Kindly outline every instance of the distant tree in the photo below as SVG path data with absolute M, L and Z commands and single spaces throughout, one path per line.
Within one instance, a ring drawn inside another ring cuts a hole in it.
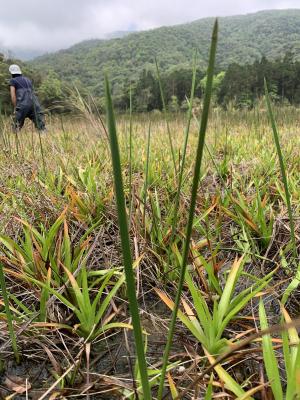
M 221 83 L 218 92 L 217 100 L 219 104 L 223 105 L 224 107 L 228 104 L 233 102 L 239 107 L 251 107 L 253 103 L 254 99 L 254 95 L 251 86 L 252 81 L 254 81 L 250 77 L 249 68 L 246 69 L 242 66 L 238 64 L 234 63 L 229 66 Z
M 162 107 L 159 86 L 158 81 L 150 70 L 143 70 L 143 71 L 137 83 L 133 93 L 133 97 L 134 107 L 136 111 L 144 112 L 145 111 L 151 111 L 155 109 L 161 109 Z
M 178 112 L 180 107 L 179 108 L 179 104 L 177 96 L 172 95 L 170 100 L 168 104 L 168 110 L 173 113 Z
M 0 62 L 0 105 L 1 113 L 6 113 L 11 111 L 12 109 L 11 103 L 10 101 L 9 88 L 8 83 L 9 85 L 9 76 L 7 71 L 8 67 L 8 66 L 4 61 L 4 56 Z
M 50 71 L 40 85 L 38 90 L 39 96 L 43 105 L 51 111 L 58 111 L 62 110 L 62 106 L 63 106 L 62 102 L 64 99 L 64 95 L 62 87 L 62 83 L 58 75 L 54 71 Z
M 215 75 L 213 79 L 212 94 L 212 98 L 213 102 L 217 102 L 222 83 L 226 73 L 224 72 L 226 71 L 222 71 Z M 200 84 L 203 93 L 205 91 L 207 80 L 207 76 L 205 76 L 201 79 Z
M 300 62 L 296 60 L 294 55 L 289 51 L 282 59 L 278 59 L 271 61 L 264 57 L 249 65 L 245 65 L 231 64 L 228 68 L 222 81 L 218 95 L 218 102 L 224 106 L 234 101 L 235 105 L 239 107 L 252 107 L 257 100 L 264 95 L 264 79 L 266 78 L 270 94 L 273 101 L 295 104 L 300 104 Z
M 191 90 L 192 84 L 192 78 L 193 72 L 190 67 L 179 67 L 164 73 L 162 78 L 165 97 L 170 101 L 172 96 L 176 96 L 179 103 L 190 97 Z M 202 89 L 200 85 L 198 85 L 195 91 L 195 95 L 201 97 Z M 199 82 L 203 76 L 203 72 L 197 71 L 196 81 Z

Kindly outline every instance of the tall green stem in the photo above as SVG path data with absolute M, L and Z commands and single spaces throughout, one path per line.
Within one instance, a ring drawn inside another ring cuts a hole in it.
M 149 123 L 147 142 L 146 160 L 145 173 L 144 192 L 144 199 L 143 218 L 143 226 L 145 229 L 146 232 L 145 224 L 146 214 L 146 206 L 147 198 L 148 184 L 149 168 L 150 148 L 151 128 L 151 122 L 149 122 Z
M 156 58 L 155 60 L 156 67 L 157 73 L 157 75 L 159 86 L 161 97 L 165 119 L 167 127 L 167 130 L 169 141 L 171 152 L 173 163 L 175 176 L 175 178 L 177 174 L 177 170 L 175 154 L 173 143 L 170 129 L 168 119 L 167 109 L 166 105 L 165 100 L 163 89 L 160 74 L 158 64 Z
M 272 128 L 274 140 L 279 161 L 282 180 L 284 186 L 285 198 L 287 206 L 289 218 L 291 241 L 293 252 L 294 262 L 298 262 L 297 248 L 295 236 L 295 230 L 289 189 L 287 177 L 286 170 L 279 140 L 279 136 L 272 108 L 269 94 L 266 80 L 265 78 L 264 82 L 266 101 L 268 113 Z M 285 291 L 281 300 L 284 305 L 289 296 L 291 292 L 297 288 L 299 284 L 300 272 L 300 264 L 298 264 L 296 275 Z
M 132 138 L 132 89 L 130 84 L 130 91 L 129 95 L 130 101 L 130 112 L 129 131 L 129 228 L 131 225 L 132 205 L 132 145 L 133 147 Z
M 158 393 L 158 400 L 161 400 L 163 393 L 165 376 L 166 372 L 169 355 L 172 342 L 177 315 L 184 281 L 188 257 L 193 224 L 194 214 L 196 204 L 197 194 L 200 176 L 200 171 L 202 160 L 205 141 L 205 137 L 209 112 L 212 90 L 213 76 L 217 43 L 218 31 L 218 21 L 216 20 L 214 25 L 211 44 L 208 69 L 207 74 L 207 78 L 203 110 L 198 139 L 197 153 L 196 158 L 190 203 L 188 222 L 186 232 L 186 239 L 184 245 L 181 269 L 175 301 L 168 333 L 167 344 L 164 352 L 162 369 L 160 383 Z
M 143 398 L 146 400 L 151 400 L 151 393 L 148 378 L 147 368 L 140 321 L 138 304 L 136 296 L 136 292 L 135 277 L 133 272 L 129 233 L 128 230 L 125 203 L 121 165 L 119 149 L 114 112 L 112 102 L 109 83 L 107 77 L 105 79 L 105 85 L 107 112 L 107 119 L 113 168 L 114 182 L 116 199 L 119 225 L 123 258 L 125 274 L 127 286 L 127 292 L 135 340 L 136 350 L 143 391 Z
M 185 131 L 183 148 L 182 153 L 182 158 L 180 166 L 179 176 L 178 187 L 176 195 L 175 200 L 174 210 L 172 218 L 172 225 L 171 234 L 169 242 L 169 248 L 171 248 L 175 236 L 177 223 L 178 219 L 178 212 L 181 192 L 186 155 L 188 141 L 189 135 L 192 116 L 192 111 L 196 80 L 196 74 L 197 70 L 196 65 L 196 53 L 194 57 L 193 69 L 192 84 L 189 104 L 188 117 L 187 125 Z M 168 253 L 168 258 L 167 267 L 169 270 L 170 264 L 170 259 L 171 249 Z
M 16 362 L 19 363 L 20 359 L 19 353 L 18 351 L 16 337 L 13 325 L 12 319 L 12 315 L 10 310 L 8 297 L 6 287 L 5 277 L 4 274 L 3 265 L 0 261 L 0 284 L 2 292 L 4 303 L 5 308 L 5 312 L 7 319 L 7 323 L 10 337 L 12 344 L 13 351 L 15 356 Z

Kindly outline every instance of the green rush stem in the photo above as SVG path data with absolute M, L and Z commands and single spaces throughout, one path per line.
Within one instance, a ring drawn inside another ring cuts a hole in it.
M 177 169 L 176 162 L 175 153 L 173 145 L 172 138 L 169 125 L 167 111 L 164 94 L 161 79 L 158 64 L 156 57 L 155 60 L 156 67 L 157 73 L 157 75 L 159 86 L 161 97 L 165 119 L 167 127 L 168 138 L 169 140 L 172 157 L 174 169 L 175 177 L 177 176 Z
M 130 84 L 130 113 L 129 132 L 129 229 L 131 225 L 132 205 L 132 89 Z
M 38 130 L 39 141 L 41 153 L 43 165 L 44 175 L 46 178 L 46 167 L 44 155 L 44 152 L 42 143 L 40 130 Z
M 146 213 L 146 205 L 147 197 L 148 183 L 149 167 L 150 149 L 151 129 L 151 122 L 150 120 L 149 124 L 147 142 L 147 146 L 146 161 L 145 174 L 144 193 L 144 201 L 143 220 L 143 225 L 146 233 L 145 223 Z
M 105 79 L 105 86 L 107 109 L 107 120 L 110 142 L 111 154 L 113 167 L 114 181 L 116 199 L 119 225 L 123 258 L 125 274 L 127 286 L 127 292 L 135 340 L 135 344 L 143 392 L 143 396 L 145 400 L 151 400 L 151 393 L 148 378 L 147 367 L 144 349 L 142 333 L 140 321 L 138 304 L 136 294 L 135 276 L 134 275 L 132 265 L 132 260 L 129 235 L 127 222 L 123 184 L 119 149 L 114 112 L 112 102 L 109 82 L 107 76 Z
M 12 315 L 9 306 L 8 296 L 7 294 L 5 278 L 4 273 L 3 265 L 0 261 L 0 283 L 5 307 L 5 311 L 7 319 L 7 323 L 13 350 L 17 364 L 18 363 L 20 362 L 20 358 L 17 346 L 16 336 L 15 333 L 12 320 Z
M 196 203 L 200 174 L 205 138 L 211 98 L 214 69 L 216 51 L 218 34 L 218 20 L 216 20 L 213 29 L 207 74 L 207 79 L 204 100 L 203 110 L 199 132 L 197 150 L 191 196 L 188 222 L 186 232 L 186 238 L 184 246 L 180 276 L 170 324 L 169 326 L 167 342 L 164 352 L 160 383 L 157 396 L 158 400 L 162 399 L 165 378 L 168 360 L 173 337 L 182 290 L 184 282 L 189 250 L 191 236 L 193 225 L 194 214 Z
M 290 227 L 291 235 L 291 239 L 293 250 L 293 255 L 296 262 L 297 258 L 297 249 L 295 237 L 295 232 L 294 223 L 291 204 L 290 195 L 285 167 L 283 157 L 279 140 L 279 137 L 274 116 L 272 109 L 267 83 L 265 78 L 264 80 L 264 85 L 268 112 L 271 124 L 276 148 L 279 161 L 281 174 L 284 187 L 285 194 L 288 211 Z
M 19 156 L 19 139 L 17 131 L 15 134 L 16 149 L 17 156 L 18 154 Z
M 45 162 L 44 153 L 42 142 L 40 130 L 40 126 L 37 126 L 40 147 L 42 159 L 43 164 L 44 176 L 46 179 L 46 166 Z M 35 117 L 36 122 L 37 120 L 37 113 L 35 103 L 33 100 L 34 111 Z
M 195 51 L 193 66 L 192 85 L 189 104 L 188 116 L 188 120 L 187 125 L 185 131 L 185 137 L 182 154 L 182 159 L 180 167 L 179 179 L 178 184 L 178 189 L 176 194 L 174 210 L 174 214 L 172 220 L 172 227 L 170 241 L 170 246 L 172 246 L 174 240 L 178 218 L 178 213 L 180 198 L 181 190 L 182 186 L 185 163 L 187 146 L 188 141 L 191 122 L 192 116 L 192 111 L 194 95 L 195 91 L 196 75 L 197 70 L 196 63 L 196 53 Z M 169 271 L 170 259 L 171 250 L 168 253 L 168 262 L 167 267 Z

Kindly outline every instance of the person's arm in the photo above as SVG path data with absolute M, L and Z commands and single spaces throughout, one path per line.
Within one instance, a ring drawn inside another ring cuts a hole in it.
M 17 99 L 16 98 L 16 88 L 14 86 L 10 86 L 10 90 L 11 100 L 14 108 L 16 108 Z

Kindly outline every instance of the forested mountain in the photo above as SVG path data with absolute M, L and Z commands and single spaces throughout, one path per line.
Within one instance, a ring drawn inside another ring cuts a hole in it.
M 53 69 L 63 80 L 80 82 L 89 90 L 98 95 L 102 94 L 104 72 L 108 73 L 112 82 L 114 94 L 117 95 L 124 92 L 130 81 L 136 81 L 144 69 L 153 69 L 156 56 L 162 72 L 183 67 L 190 65 L 194 49 L 198 50 L 200 69 L 204 69 L 206 65 L 213 18 L 206 18 L 186 24 L 161 28 L 130 34 L 122 38 L 107 40 L 95 40 L 85 41 L 65 50 L 43 56 L 32 61 L 31 65 L 40 69 Z M 296 60 L 300 58 L 300 10 L 279 10 L 275 11 L 265 11 L 247 15 L 219 18 L 220 30 L 217 61 L 219 70 L 225 69 L 229 65 L 235 62 L 241 64 L 251 63 L 265 55 L 268 59 L 283 58 L 287 51 L 293 52 Z

